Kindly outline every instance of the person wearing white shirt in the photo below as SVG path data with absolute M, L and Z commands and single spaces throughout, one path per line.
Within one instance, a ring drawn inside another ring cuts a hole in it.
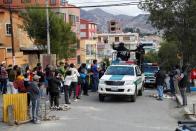
M 69 95 L 71 96 L 73 90 L 74 96 L 73 95 L 74 101 L 77 101 L 76 96 L 76 90 L 78 82 L 78 78 L 80 75 L 77 69 L 76 69 L 74 64 L 72 64 L 74 63 L 70 64 L 70 69 L 69 69 L 71 72 L 72 80 L 71 84 L 70 93 Z
M 64 93 L 65 103 L 67 104 L 71 104 L 69 99 L 70 95 L 69 97 L 70 88 L 73 77 L 71 75 L 72 72 L 69 70 L 66 72 L 66 76 L 64 80 Z

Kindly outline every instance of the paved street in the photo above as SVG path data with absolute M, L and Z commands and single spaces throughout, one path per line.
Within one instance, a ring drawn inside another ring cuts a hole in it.
M 68 111 L 64 111 L 52 112 L 61 118 L 59 119 L 61 120 L 44 122 L 36 125 L 31 123 L 18 126 L 10 127 L 4 124 L 0 124 L 0 130 L 19 131 L 45 131 L 43 130 L 52 131 L 56 130 L 61 131 L 120 131 L 172 131 L 176 128 L 177 124 L 177 120 L 182 119 L 179 109 L 175 109 L 176 104 L 174 100 L 168 99 L 163 100 L 165 101 L 158 101 L 154 98 L 148 96 L 155 91 L 146 90 L 143 96 L 138 98 L 136 103 L 125 102 L 125 100 L 116 98 L 110 99 L 106 99 L 105 103 L 100 103 L 98 100 L 97 94 L 90 94 L 90 96 L 83 96 L 81 100 L 77 102 L 72 102 L 71 107 L 72 109 Z

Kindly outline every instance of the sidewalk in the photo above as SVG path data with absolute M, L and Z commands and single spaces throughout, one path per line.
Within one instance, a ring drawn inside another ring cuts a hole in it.
M 190 92 L 192 93 L 187 93 L 187 99 L 188 105 L 185 107 L 183 107 L 184 113 L 185 116 L 192 120 L 196 120 L 196 92 Z M 181 95 L 180 94 L 176 94 L 177 101 L 181 106 L 183 104 Z M 193 104 L 195 104 L 195 115 L 187 115 L 189 114 L 193 114 L 194 113 L 193 108 Z
M 40 115 L 40 119 L 44 117 L 45 113 L 45 101 L 47 106 L 46 108 L 47 108 L 46 112 L 47 110 L 47 116 L 52 117 L 50 116 L 54 117 L 55 115 L 56 110 L 50 110 L 49 107 L 49 102 L 48 98 L 49 100 L 48 95 L 46 99 L 40 99 L 40 109 L 39 113 Z M 1 125 L 1 124 L 5 124 L 6 126 L 6 123 L 2 123 L 3 119 L 3 102 L 2 104 L 3 100 L 3 95 L 0 94 L 0 127 Z M 63 108 L 64 109 L 60 111 L 66 111 L 70 109 L 70 106 L 68 105 L 65 106 L 64 101 L 64 95 L 61 94 L 61 96 L 59 100 L 61 108 L 62 106 Z

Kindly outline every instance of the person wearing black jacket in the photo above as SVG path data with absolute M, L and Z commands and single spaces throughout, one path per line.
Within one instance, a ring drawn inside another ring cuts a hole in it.
M 123 61 L 128 61 L 129 57 L 130 59 L 130 54 L 128 49 L 124 46 L 124 43 L 120 42 L 122 43 L 119 43 L 118 47 L 115 47 L 114 42 L 112 46 L 113 50 L 116 50 L 117 52 L 117 59 L 119 59 Z
M 58 73 L 53 72 L 53 77 L 52 75 L 49 79 L 48 77 L 48 82 L 47 95 L 49 92 L 50 98 L 50 106 L 52 107 L 56 106 L 54 107 L 59 107 L 59 102 L 60 92 L 60 88 L 61 84 L 59 79 L 57 78 L 59 77 Z
M 160 69 L 155 75 L 156 79 L 157 80 L 155 80 L 157 88 L 158 93 L 158 97 L 157 100 L 163 100 L 163 86 L 165 82 L 165 75 L 161 68 Z
M 179 87 L 183 102 L 183 106 L 186 106 L 187 104 L 187 97 L 186 92 L 188 85 L 188 66 L 183 66 L 182 69 L 182 71 L 179 78 Z

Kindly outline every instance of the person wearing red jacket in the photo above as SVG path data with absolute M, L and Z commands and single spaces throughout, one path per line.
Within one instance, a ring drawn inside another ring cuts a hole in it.
M 196 68 L 194 68 L 193 70 L 192 68 L 191 75 L 191 80 L 193 83 L 195 87 L 196 85 Z

